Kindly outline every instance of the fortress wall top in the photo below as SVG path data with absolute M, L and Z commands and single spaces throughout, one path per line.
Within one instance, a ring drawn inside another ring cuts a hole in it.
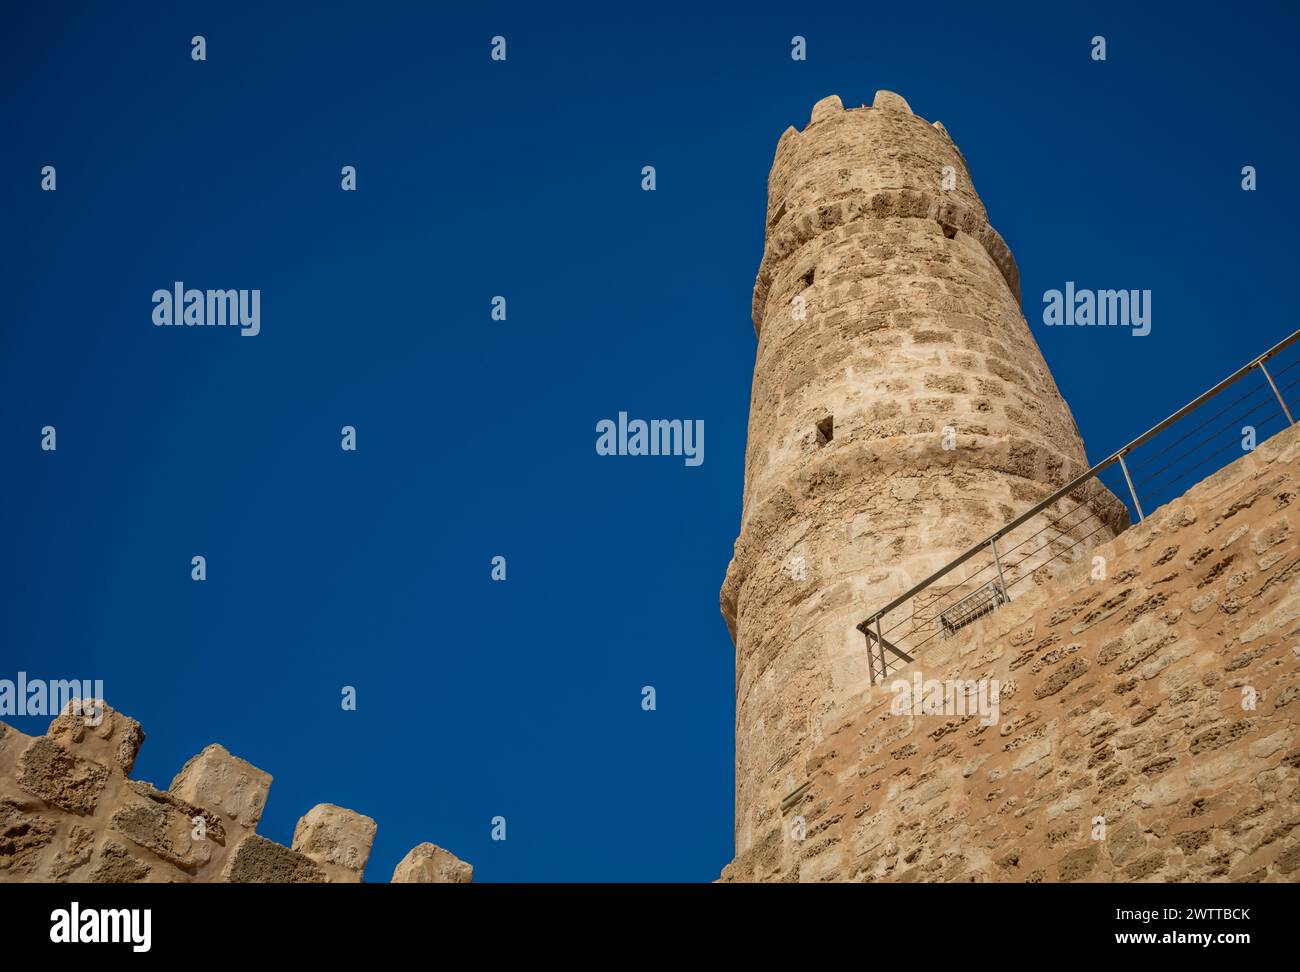
M 291 849 L 256 834 L 272 777 L 214 743 L 186 763 L 166 791 L 129 777 L 144 736 L 139 723 L 99 701 L 82 712 L 76 699 L 52 722 L 45 736 L 30 737 L 0 722 L 0 882 L 178 883 L 203 882 L 264 883 L 360 883 L 377 829 L 373 819 L 332 804 L 317 805 L 298 821 Z M 394 882 L 465 883 L 472 879 L 472 867 L 431 844 L 420 844 L 396 867 Z

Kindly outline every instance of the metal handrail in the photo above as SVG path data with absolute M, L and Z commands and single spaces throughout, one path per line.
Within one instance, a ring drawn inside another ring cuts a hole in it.
M 874 621 L 879 629 L 879 619 L 912 598 L 992 544 L 996 558 L 996 541 L 1006 535 L 1118 462 L 1123 471 L 1141 522 L 1144 516 L 1123 457 L 1258 367 L 1263 373 L 1279 402 L 1289 424 L 1295 424 L 1285 402 L 1264 363 L 1299 340 L 1300 330 L 1296 330 L 1271 348 L 1239 369 L 1156 425 L 1077 477 L 1036 505 L 1018 516 L 864 620 L 857 628 L 865 632 Z

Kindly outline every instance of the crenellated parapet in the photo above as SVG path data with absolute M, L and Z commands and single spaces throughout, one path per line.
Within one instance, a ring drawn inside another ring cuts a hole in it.
M 273 777 L 214 743 L 188 761 L 165 791 L 130 776 L 145 735 L 139 723 L 98 700 L 84 707 L 74 699 L 52 723 L 44 736 L 30 737 L 0 722 L 0 882 L 179 883 L 204 882 L 253 883 L 360 883 L 378 827 L 372 818 L 332 804 L 319 804 L 299 819 L 291 847 L 285 847 L 256 833 Z M 418 845 L 394 871 L 394 882 L 463 883 L 472 879 L 472 866 L 430 843 Z M 433 863 L 414 867 L 410 861 Z
M 915 114 L 899 94 L 878 90 L 871 106 L 847 110 L 836 94 L 815 103 L 808 126 L 801 132 L 790 126 L 780 137 L 769 182 L 767 243 L 755 284 L 752 312 L 756 334 L 760 334 L 768 297 L 773 290 L 784 294 L 789 288 L 773 277 L 789 257 L 820 235 L 840 230 L 840 238 L 850 234 L 844 229 L 861 220 L 895 217 L 933 220 L 948 231 L 959 230 L 978 242 L 1000 273 L 1018 304 L 1021 296 L 1018 267 L 1008 245 L 991 224 L 974 186 L 965 158 L 941 122 L 929 123 Z

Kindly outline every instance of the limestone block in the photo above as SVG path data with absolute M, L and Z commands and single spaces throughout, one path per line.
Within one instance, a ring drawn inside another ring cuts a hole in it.
M 213 846 L 224 834 L 216 818 L 146 784 L 138 784 L 131 791 L 131 799 L 114 812 L 109 822 L 110 829 L 180 868 L 191 871 L 211 860 Z M 195 816 L 204 816 L 202 829 L 195 824 Z M 208 827 L 209 819 L 215 823 L 215 827 Z
M 31 878 L 40 868 L 48 851 L 52 851 L 56 828 L 54 822 L 42 818 L 34 809 L 13 798 L 0 799 L 0 881 L 6 882 Z
M 393 874 L 392 883 L 471 883 L 473 874 L 473 867 L 445 850 L 431 843 L 426 842 L 416 846 L 399 862 Z
M 221 881 L 228 883 L 327 883 L 327 875 L 320 866 L 305 855 L 255 834 L 246 834 L 235 847 L 221 874 Z
M 196 817 L 202 817 L 207 839 L 219 844 L 226 843 L 226 831 L 221 817 L 212 811 L 197 806 L 168 791 L 162 791 L 145 781 L 127 781 L 126 788 L 129 792 L 145 799 L 166 805 L 177 810 L 194 824 Z
M 91 883 L 137 883 L 146 881 L 152 874 L 152 866 L 139 858 L 134 852 L 125 845 L 108 836 L 102 843 L 95 856 L 88 878 Z
M 378 827 L 373 819 L 350 810 L 330 804 L 318 804 L 300 819 L 295 829 L 292 848 L 322 865 L 335 883 L 360 882 Z
M 17 782 L 22 789 L 44 801 L 69 812 L 79 814 L 89 814 L 94 811 L 109 777 L 108 767 L 75 756 L 47 737 L 40 737 L 33 740 L 19 758 Z
M 53 720 L 47 732 L 47 736 L 69 751 L 86 759 L 119 769 L 125 775 L 129 775 L 145 736 L 139 722 L 114 710 L 101 700 L 78 700 L 71 701 L 61 714 Z
M 187 762 L 172 782 L 168 792 L 199 807 L 211 810 L 244 828 L 256 829 L 262 813 L 272 779 L 271 775 L 232 755 L 220 744 L 212 744 Z
M 47 878 L 51 881 L 69 881 L 75 872 L 90 860 L 95 841 L 95 834 L 91 829 L 73 823 L 69 828 L 63 847 L 52 859 L 47 872 Z

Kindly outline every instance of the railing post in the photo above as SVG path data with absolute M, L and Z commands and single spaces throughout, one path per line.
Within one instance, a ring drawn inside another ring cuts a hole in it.
M 1140 523 L 1144 518 L 1144 514 L 1134 488 L 1133 483 L 1126 465 L 1122 452 L 1118 457 L 1119 462 L 1123 471 L 1125 478 L 1138 513 Z
M 1263 361 L 1261 359 L 1259 366 L 1280 404 L 1284 414 L 1288 420 L 1288 424 L 1293 425 L 1295 424 L 1286 404 L 1281 395 L 1279 390 L 1274 382 Z
M 880 615 L 876 616 L 876 625 L 877 643 L 880 651 L 881 669 L 881 682 L 882 685 L 887 674 L 887 670 L 885 652 L 885 648 L 881 628 Z
M 1007 589 L 996 546 L 996 539 L 992 539 L 990 543 L 998 575 L 1001 594 L 1005 602 L 1009 602 L 1010 598 Z
M 872 685 L 876 685 L 874 657 L 872 648 L 870 628 L 871 628 L 871 618 L 862 626 L 867 648 L 867 657 L 869 669 L 869 680 Z

